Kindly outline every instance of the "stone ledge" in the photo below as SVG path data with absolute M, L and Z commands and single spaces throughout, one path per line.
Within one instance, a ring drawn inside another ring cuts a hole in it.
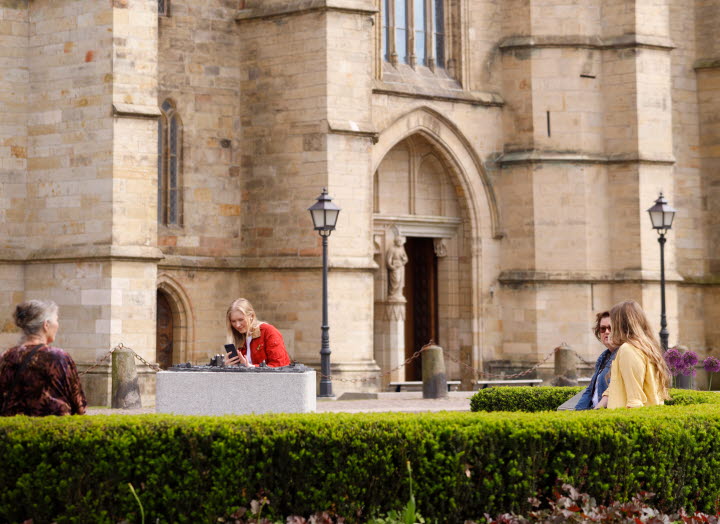
M 579 48 L 603 50 L 633 48 L 640 48 L 657 49 L 670 51 L 676 47 L 668 37 L 648 35 L 627 34 L 603 39 L 597 35 L 549 35 L 527 36 L 514 36 L 503 39 L 498 46 L 501 51 L 510 51 L 520 49 L 547 48 Z
M 663 157 L 662 156 L 652 157 L 644 156 L 633 153 L 629 154 L 607 155 L 592 153 L 575 152 L 553 151 L 528 150 L 503 153 L 497 158 L 496 163 L 500 165 L 531 163 L 572 163 L 595 164 L 618 164 L 631 163 L 648 164 L 671 165 L 675 165 L 675 160 L 673 156 Z
M 705 57 L 697 59 L 694 63 L 693 67 L 696 71 L 706 69 L 720 69 L 720 57 Z
M 514 285 L 548 283 L 554 283 L 563 284 L 567 283 L 590 284 L 600 284 L 605 283 L 609 284 L 622 283 L 642 283 L 660 281 L 660 271 L 636 270 L 621 271 L 611 274 L 595 272 L 573 271 L 560 272 L 527 270 L 511 270 L 501 272 L 497 281 L 506 285 Z M 683 277 L 675 271 L 670 270 L 666 272 L 666 282 L 673 283 L 684 283 Z
M 157 106 L 151 106 L 131 104 L 121 103 L 113 103 L 112 108 L 112 113 L 114 117 L 134 118 L 155 119 L 160 118 L 161 112 Z
M 237 23 L 253 20 L 260 20 L 283 16 L 299 15 L 310 12 L 319 11 L 336 11 L 355 14 L 366 15 L 373 15 L 377 13 L 378 9 L 371 0 L 296 0 L 291 2 L 289 1 L 283 4 L 266 7 L 253 7 L 239 10 L 235 18 Z
M 170 269 L 229 270 L 277 269 L 282 270 L 316 270 L 322 268 L 321 254 L 316 257 L 289 256 L 285 257 L 274 256 L 262 257 L 209 257 L 178 255 L 165 255 L 164 259 L 157 265 L 161 268 Z M 376 270 L 377 266 L 373 259 L 365 257 L 332 257 L 329 262 L 329 268 L 337 270 Z
M 378 142 L 379 133 L 371 123 L 360 123 L 350 120 L 337 120 L 327 119 L 327 132 L 330 134 L 338 134 L 362 137 L 372 139 L 373 144 Z
M 92 259 L 114 259 L 146 261 L 157 261 L 165 258 L 162 252 L 158 247 L 131 245 L 127 246 L 107 245 L 86 245 L 34 250 L 27 250 L 11 252 L 6 252 L 0 263 L 52 263 L 64 261 L 72 261 Z
M 490 107 L 499 107 L 504 105 L 505 101 L 499 94 L 490 92 L 471 91 L 467 91 L 426 86 L 412 85 L 408 83 L 397 84 L 375 80 L 372 92 L 378 94 L 401 97 L 423 99 Z

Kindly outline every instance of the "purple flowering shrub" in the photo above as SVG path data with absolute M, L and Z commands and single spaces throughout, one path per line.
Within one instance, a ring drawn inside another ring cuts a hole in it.
M 683 352 L 676 348 L 670 348 L 665 353 L 665 359 L 673 377 L 680 375 L 689 376 L 695 376 L 696 374 L 695 366 L 699 360 L 697 354 L 692 351 L 687 351 Z
M 675 377 L 679 375 L 688 376 L 696 376 L 697 371 L 694 367 L 698 364 L 699 359 L 696 353 L 690 350 L 682 351 L 674 347 L 667 350 L 664 356 L 672 376 Z M 712 373 L 720 372 L 720 359 L 708 355 L 703 361 L 702 366 L 709 375 L 708 384 L 708 390 L 711 390 Z

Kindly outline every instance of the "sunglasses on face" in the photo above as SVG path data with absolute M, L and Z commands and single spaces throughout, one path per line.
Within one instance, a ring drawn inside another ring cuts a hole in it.
M 611 327 L 609 326 L 600 326 L 599 328 L 599 332 L 602 333 L 607 332 L 611 332 Z

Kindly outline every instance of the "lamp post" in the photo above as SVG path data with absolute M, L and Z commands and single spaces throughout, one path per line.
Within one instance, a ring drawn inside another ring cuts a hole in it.
M 335 228 L 338 216 L 341 209 L 333 203 L 327 192 L 327 188 L 323 188 L 322 193 L 317 197 L 316 202 L 309 209 L 315 230 L 319 232 L 322 240 L 323 253 L 322 257 L 323 265 L 322 288 L 322 325 L 321 348 L 320 352 L 321 358 L 321 376 L 319 397 L 333 397 L 332 388 L 330 364 L 329 328 L 328 321 L 327 288 L 328 260 L 327 256 L 328 238 Z
M 669 206 L 661 191 L 658 198 L 652 207 L 648 209 L 653 228 L 658 232 L 658 240 L 660 247 L 661 287 L 661 329 L 659 333 L 663 349 L 667 352 L 668 346 L 668 335 L 666 316 L 665 295 L 664 247 L 666 240 L 665 235 L 671 228 L 673 220 L 676 210 Z

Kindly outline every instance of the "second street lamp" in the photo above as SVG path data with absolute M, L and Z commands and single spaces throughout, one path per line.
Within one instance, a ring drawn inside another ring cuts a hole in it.
M 669 206 L 667 201 L 661 192 L 658 198 L 652 207 L 648 209 L 653 228 L 658 232 L 658 241 L 660 245 L 661 290 L 661 329 L 659 333 L 663 349 L 667 352 L 669 334 L 667 328 L 665 300 L 665 280 L 664 257 L 664 247 L 666 240 L 665 235 L 671 228 L 676 210 Z
M 323 266 L 322 287 L 322 303 L 321 348 L 320 352 L 321 358 L 321 376 L 319 397 L 333 397 L 332 388 L 330 364 L 329 329 L 328 320 L 328 294 L 327 287 L 328 265 L 327 251 L 328 245 L 328 238 L 335 227 L 339 213 L 341 209 L 333 203 L 327 192 L 327 188 L 323 188 L 322 193 L 317 197 L 317 201 L 309 209 L 315 230 L 319 232 L 322 239 L 323 254 L 322 259 Z

